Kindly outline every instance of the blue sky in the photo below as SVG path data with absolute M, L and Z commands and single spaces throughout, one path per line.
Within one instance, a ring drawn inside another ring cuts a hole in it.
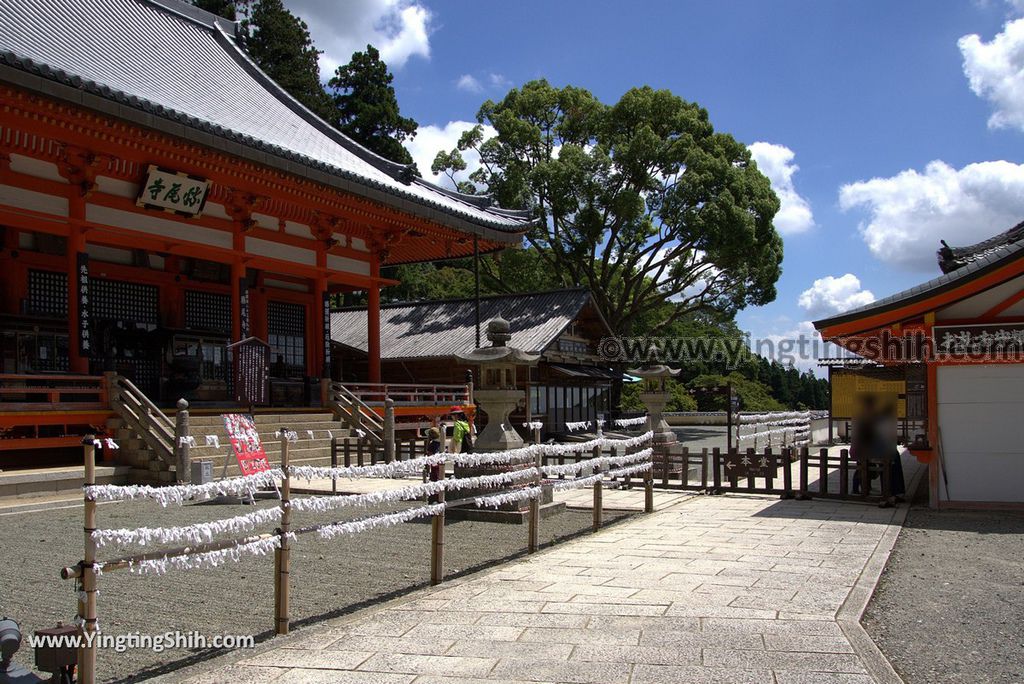
M 807 322 L 913 285 L 938 274 L 933 255 L 940 237 L 954 244 L 968 244 L 1002 231 L 1024 218 L 1024 21 L 1024 1 L 986 0 L 653 2 L 570 1 L 509 3 L 429 0 L 354 0 L 349 3 L 291 0 L 287 3 L 309 22 L 327 70 L 368 41 L 378 46 L 396 74 L 395 84 L 402 111 L 420 122 L 421 132 L 411 149 L 424 171 L 438 149 L 452 147 L 460 132 L 470 125 L 481 102 L 534 78 L 584 87 L 610 103 L 633 85 L 665 88 L 708 109 L 714 125 L 752 147 L 785 203 L 777 224 L 785 239 L 786 257 L 776 303 L 742 312 L 737 320 L 756 337 L 784 336 L 811 330 Z

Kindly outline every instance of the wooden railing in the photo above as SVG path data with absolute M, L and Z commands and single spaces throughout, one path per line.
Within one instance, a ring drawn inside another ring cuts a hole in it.
M 105 380 L 100 376 L 61 374 L 0 374 L 0 451 L 32 449 L 55 449 L 80 445 L 83 431 L 101 429 L 109 414 Z
M 103 376 L 48 374 L 44 375 L 28 374 L 0 374 L 0 410 L 11 411 L 53 410 L 94 410 L 106 408 L 107 401 Z
M 381 405 L 388 399 L 392 400 L 395 406 L 463 406 L 471 401 L 469 385 L 441 385 L 386 383 L 382 384 L 368 383 L 347 383 L 343 386 L 353 395 L 368 405 Z
M 108 373 L 106 377 L 110 404 L 110 408 L 132 428 L 154 453 L 167 464 L 176 464 L 175 443 L 175 423 L 166 415 L 128 379 L 115 373 Z
M 379 446 L 384 443 L 384 424 L 380 416 L 357 395 L 342 384 L 333 382 L 328 384 L 326 390 L 325 405 L 351 430 L 361 432 L 363 437 L 373 444 Z

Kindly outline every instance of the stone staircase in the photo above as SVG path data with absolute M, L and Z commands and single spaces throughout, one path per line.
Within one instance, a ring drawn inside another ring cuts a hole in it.
M 354 445 L 359 440 L 328 412 L 312 413 L 256 414 L 255 422 L 270 463 L 276 466 L 280 461 L 280 438 L 274 435 L 282 426 L 297 433 L 299 440 L 290 444 L 290 457 L 292 465 L 330 465 L 331 441 L 327 434 L 327 430 L 340 440 L 351 440 Z M 115 454 L 118 462 L 130 467 L 130 481 L 137 484 L 172 484 L 176 479 L 175 467 L 163 461 L 146 444 L 121 418 L 108 420 L 107 428 L 121 447 Z M 189 456 L 192 461 L 212 461 L 214 480 L 237 476 L 241 474 L 223 423 L 223 418 L 219 415 L 191 415 L 189 419 L 190 432 L 198 445 L 189 449 Z M 220 442 L 219 448 L 205 445 L 206 435 L 216 435 Z M 313 430 L 314 438 L 309 439 L 307 430 Z

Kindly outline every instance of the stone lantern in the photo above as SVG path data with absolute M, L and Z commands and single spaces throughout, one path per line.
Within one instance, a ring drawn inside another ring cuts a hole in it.
M 509 415 L 525 396 L 524 390 L 516 387 L 516 375 L 518 367 L 535 365 L 541 355 L 528 353 L 507 345 L 511 338 L 508 322 L 499 316 L 488 323 L 486 335 L 491 346 L 479 348 L 468 354 L 458 356 L 459 362 L 480 367 L 479 384 L 474 390 L 474 400 L 488 417 L 487 424 L 474 441 L 474 451 L 482 452 L 510 450 L 524 446 L 524 441 L 510 423 Z M 501 505 L 497 510 L 480 508 L 471 504 L 450 509 L 447 514 L 455 518 L 517 524 L 525 522 L 529 506 L 526 500 Z M 460 478 L 494 474 L 531 467 L 530 463 L 492 464 L 473 466 L 455 465 L 455 475 Z M 539 504 L 542 517 L 565 508 L 563 503 L 553 503 L 550 486 L 545 485 Z M 461 497 L 485 496 L 495 490 L 460 490 Z
M 653 365 L 645 368 L 628 370 L 628 374 L 641 378 L 643 384 L 640 398 L 648 411 L 649 429 L 654 432 L 653 442 L 655 453 L 664 452 L 672 444 L 677 441 L 677 437 L 664 419 L 663 414 L 670 397 L 670 393 L 667 387 L 668 379 L 677 376 L 680 371 L 672 369 L 664 365 Z
M 523 446 L 524 442 L 509 421 L 509 416 L 524 396 L 524 391 L 516 388 L 516 373 L 518 367 L 535 365 L 540 358 L 540 354 L 532 354 L 507 345 L 511 338 L 509 322 L 499 316 L 488 323 L 486 335 L 492 346 L 479 348 L 468 354 L 457 356 L 461 363 L 480 366 L 479 387 L 474 389 L 474 400 L 479 404 L 480 410 L 488 415 L 488 423 L 474 441 L 474 447 L 478 452 L 514 449 Z

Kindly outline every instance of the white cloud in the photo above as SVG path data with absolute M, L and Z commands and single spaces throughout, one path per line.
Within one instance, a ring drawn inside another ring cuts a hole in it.
M 823 342 L 811 321 L 802 321 L 795 323 L 787 317 L 778 317 L 771 327 L 772 332 L 764 335 L 750 334 L 750 350 L 768 360 L 774 360 L 787 367 L 795 367 L 801 371 L 813 373 L 822 378 L 827 372 L 818 367 L 818 359 L 833 357 L 840 354 L 840 350 L 833 344 Z
M 482 79 L 467 73 L 460 76 L 456 81 L 456 87 L 460 90 L 473 93 L 481 93 L 487 90 L 499 91 L 508 89 L 513 83 L 503 75 L 492 72 Z
M 449 122 L 443 127 L 435 125 L 419 126 L 415 138 L 405 144 L 425 179 L 450 187 L 452 184 L 448 178 L 442 174 L 431 174 L 430 167 L 439 151 L 449 151 L 455 148 L 461 135 L 475 126 L 475 122 L 459 120 Z M 462 153 L 467 165 L 466 170 L 455 175 L 458 180 L 467 180 L 469 175 L 480 166 L 479 156 L 473 149 Z M 491 126 L 484 126 L 484 139 L 495 136 L 496 132 Z
M 794 162 L 795 153 L 786 146 L 765 142 L 755 142 L 748 147 L 761 172 L 770 179 L 773 189 L 782 203 L 774 221 L 775 226 L 781 234 L 795 234 L 807 231 L 815 225 L 812 211 L 807 200 L 796 191 L 792 177 L 799 168 Z
M 958 45 L 963 56 L 963 69 L 975 94 L 989 101 L 994 110 L 988 120 L 989 128 L 1015 128 L 1024 130 L 1024 18 L 1006 22 L 1003 28 L 990 42 L 984 42 L 977 33 L 960 37 Z M 1015 8 L 1024 7 L 1024 1 L 1013 4 Z
M 850 272 L 838 277 L 832 276 L 816 279 L 811 286 L 799 296 L 798 303 L 813 319 L 821 318 L 840 313 L 873 302 L 876 298 L 871 291 L 863 289 L 860 280 Z
M 429 60 L 431 44 L 429 40 L 431 13 L 419 0 L 346 0 L 342 2 L 326 2 L 322 0 L 286 0 L 289 9 L 306 21 L 317 47 L 325 52 L 321 56 L 321 74 L 328 79 L 339 65 L 348 63 L 354 52 L 364 50 L 367 44 L 372 44 L 379 50 L 381 57 L 391 69 L 400 69 L 411 57 L 418 56 Z
M 958 171 L 942 161 L 933 161 L 927 165 L 923 173 L 910 169 L 888 178 L 875 178 L 841 186 L 839 194 L 840 206 L 844 211 L 862 207 L 870 213 L 868 220 L 860 224 L 861 235 L 875 257 L 887 263 L 929 271 L 936 270 L 935 251 L 940 247 L 939 240 L 944 239 L 952 246 L 970 245 L 1007 229 L 1024 218 L 1024 166 L 1005 161 L 993 161 L 970 164 Z
M 482 92 L 484 88 L 478 79 L 470 74 L 464 74 L 456 80 L 456 87 L 460 90 L 474 93 L 478 93 Z

